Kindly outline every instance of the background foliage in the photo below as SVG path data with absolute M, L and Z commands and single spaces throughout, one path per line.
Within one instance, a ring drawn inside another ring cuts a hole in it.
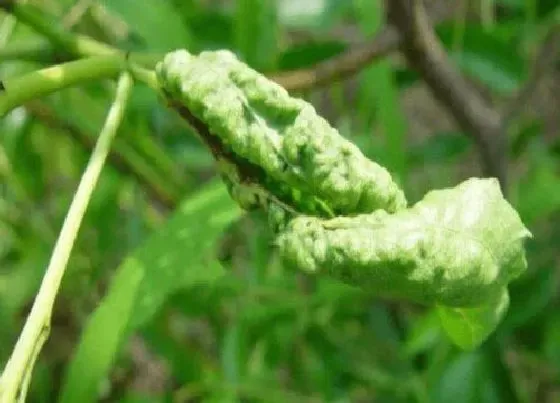
M 414 305 L 381 300 L 331 280 L 314 278 L 285 270 L 274 255 L 264 219 L 258 214 L 242 215 L 216 177 L 212 157 L 173 113 L 167 110 L 150 89 L 137 84 L 123 124 L 83 224 L 54 312 L 52 333 L 34 373 L 28 401 L 204 402 L 372 402 L 560 402 L 560 317 L 558 289 L 559 272 L 560 154 L 560 63 L 541 77 L 531 98 L 518 110 L 509 131 L 508 196 L 535 237 L 528 245 L 529 271 L 511 286 L 511 308 L 494 337 L 474 352 L 458 351 L 444 336 L 433 311 Z M 183 47 L 192 50 L 230 48 L 260 72 L 275 73 L 313 67 L 316 63 L 361 45 L 382 32 L 386 21 L 379 0 L 247 0 L 227 1 L 205 0 L 46 0 L 34 3 L 55 23 L 132 51 L 161 53 Z M 17 109 L 0 122 L 0 363 L 8 357 L 42 277 L 52 247 L 111 98 L 112 82 L 104 81 L 65 90 Z M 458 128 L 444 106 L 437 104 L 417 74 L 394 52 L 341 81 L 295 93 L 311 101 L 324 116 L 367 155 L 395 173 L 413 202 L 432 188 L 450 186 L 470 176 L 480 175 L 476 144 Z M 430 13 L 444 16 L 435 28 L 455 64 L 484 94 L 499 105 L 522 89 L 531 79 L 531 66 L 545 32 L 560 19 L 560 7 L 555 0 L 482 0 L 466 2 L 430 1 Z M 0 28 L 0 71 L 3 77 L 19 75 L 52 63 L 24 60 L 25 49 L 40 49 L 47 43 L 39 34 L 4 15 Z

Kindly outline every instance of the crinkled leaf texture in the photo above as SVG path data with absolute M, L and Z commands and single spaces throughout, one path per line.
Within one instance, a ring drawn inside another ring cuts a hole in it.
M 521 221 L 519 215 L 503 197 L 497 180 L 472 178 L 454 188 L 431 191 L 419 202 L 412 207 L 392 214 L 379 210 L 370 214 L 353 217 L 339 217 L 329 220 L 303 216 L 295 218 L 277 240 L 280 252 L 286 262 L 308 272 L 325 272 L 338 279 L 384 296 L 408 299 L 421 303 L 438 305 L 445 329 L 456 343 L 464 347 L 476 345 L 485 339 L 495 327 L 507 307 L 507 284 L 527 268 L 523 242 L 530 234 Z
M 275 199 L 273 208 L 263 203 L 255 203 L 269 210 L 269 220 L 279 233 L 277 244 L 285 262 L 307 272 L 321 272 L 379 295 L 406 299 L 437 306 L 443 326 L 454 342 L 466 349 L 478 345 L 495 329 L 508 306 L 507 284 L 526 269 L 523 241 L 531 236 L 510 204 L 504 199 L 496 180 L 472 178 L 454 188 L 432 191 L 413 207 L 407 208 L 406 198 L 387 170 L 364 156 L 356 146 L 343 137 L 305 101 L 290 96 L 287 91 L 240 61 L 229 51 L 203 52 L 196 56 L 182 49 L 167 55 L 157 67 L 158 82 L 169 103 L 199 131 L 202 139 L 229 170 L 221 170 L 227 184 L 233 190 L 243 183 L 252 185 L 240 192 L 229 190 L 232 197 L 240 204 L 254 205 L 254 185 L 263 191 L 266 200 Z
M 366 158 L 358 147 L 343 137 L 323 118 L 317 114 L 312 105 L 301 99 L 291 97 L 285 89 L 238 60 L 234 54 L 228 51 L 207 51 L 194 56 L 184 49 L 168 54 L 156 68 L 158 81 L 164 94 L 172 105 L 179 105 L 205 124 L 212 135 L 218 138 L 236 157 L 247 161 L 263 170 L 267 177 L 305 194 L 312 195 L 322 200 L 337 214 L 346 215 L 371 212 L 378 208 L 393 212 L 406 206 L 406 200 L 402 191 L 385 168 Z M 297 211 L 299 205 L 292 205 Z M 273 194 L 277 189 L 268 190 Z

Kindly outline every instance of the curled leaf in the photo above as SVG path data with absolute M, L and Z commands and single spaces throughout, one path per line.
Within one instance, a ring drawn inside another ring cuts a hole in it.
M 172 105 L 180 105 L 205 125 L 211 135 L 219 139 L 231 154 L 263 170 L 264 174 L 250 180 L 266 187 L 266 181 L 271 178 L 306 196 L 298 200 L 291 198 L 292 207 L 300 212 L 299 203 L 305 202 L 312 195 L 319 199 L 338 215 L 347 215 L 370 212 L 380 208 L 392 212 L 406 206 L 406 198 L 386 169 L 366 158 L 355 145 L 343 137 L 304 100 L 291 97 L 286 90 L 240 61 L 229 51 L 203 52 L 194 56 L 183 49 L 167 55 L 157 67 L 158 80 L 164 94 Z M 286 189 L 277 190 L 268 186 L 267 190 L 284 200 Z
M 293 219 L 277 240 L 280 252 L 286 262 L 308 272 L 324 272 L 344 281 L 381 295 L 452 307 L 474 307 L 485 303 L 493 298 L 513 279 L 526 269 L 527 264 L 522 241 L 530 236 L 516 212 L 502 195 L 496 179 L 480 179 L 472 178 L 454 188 L 431 191 L 419 202 L 411 208 L 392 214 L 380 210 L 371 214 L 352 217 L 339 217 L 329 220 L 301 216 Z

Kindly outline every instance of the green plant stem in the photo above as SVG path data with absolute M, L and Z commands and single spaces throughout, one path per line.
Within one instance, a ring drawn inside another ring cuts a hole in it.
M 157 92 L 159 91 L 159 86 L 155 72 L 142 67 L 137 65 L 129 60 L 129 69 L 134 78 L 139 81 L 145 84 L 152 89 Z
M 4 81 L 4 90 L 0 97 L 0 116 L 4 116 L 14 108 L 31 100 L 74 85 L 94 79 L 107 78 L 115 76 L 125 68 L 125 64 L 122 56 L 103 56 L 84 59 L 53 66 Z
M 103 78 L 111 78 L 128 68 L 134 77 L 145 83 L 156 91 L 158 87 L 155 73 L 138 66 L 130 66 L 121 54 L 114 55 L 90 57 L 46 68 L 3 81 L 4 91 L 0 96 L 0 116 L 4 116 L 14 108 L 29 101 L 80 83 Z
M 60 50 L 75 57 L 107 56 L 111 55 L 126 54 L 123 50 L 114 47 L 110 45 L 87 36 L 72 33 L 66 30 L 58 24 L 45 18 L 41 12 L 36 10 L 34 6 L 15 1 L 10 1 L 11 7 L 0 4 L 20 22 L 30 27 L 43 36 L 48 39 L 51 45 L 60 48 Z M 128 60 L 131 65 L 131 69 L 139 68 L 138 64 L 147 68 L 153 68 L 157 62 L 163 58 L 164 54 L 157 52 L 142 52 L 129 55 Z M 56 50 L 45 46 L 46 44 L 36 43 L 25 46 L 19 52 L 24 54 L 30 59 L 36 59 L 42 57 L 46 54 L 56 54 Z M 17 49 L 14 49 L 5 56 L 10 57 L 17 53 Z M 0 61 L 2 55 L 0 52 Z
M 76 238 L 84 215 L 90 199 L 110 149 L 112 141 L 122 120 L 133 82 L 130 73 L 125 72 L 120 75 L 114 102 L 110 109 L 105 123 L 72 202 L 60 233 L 40 288 L 34 302 L 33 306 L 0 381 L 0 403 L 13 403 L 17 397 L 19 402 L 25 400 L 27 384 L 35 362 L 45 341 L 48 337 L 53 306 Z
M 127 53 L 110 45 L 96 40 L 90 37 L 83 35 L 74 34 L 66 30 L 58 24 L 52 22 L 47 19 L 33 6 L 12 0 L 13 1 L 7 1 L 8 5 L 0 3 L 0 7 L 4 8 L 22 23 L 30 27 L 40 34 L 47 38 L 51 44 L 70 54 L 75 57 L 118 56 L 122 57 Z M 144 67 L 152 67 L 161 59 L 162 55 L 158 53 L 145 53 L 147 54 L 131 55 L 126 57 L 130 69 L 134 78 L 144 83 L 155 89 L 155 77 Z
M 25 43 L 9 44 L 0 49 L 0 63 L 19 60 L 18 61 L 42 62 L 51 62 L 55 59 L 56 51 L 50 44 L 42 41 L 34 41 Z
M 3 7 L 21 22 L 31 27 L 36 31 L 49 39 L 51 43 L 75 55 L 83 56 L 102 55 L 113 55 L 117 53 L 122 53 L 117 49 L 104 43 L 85 36 L 71 34 L 65 30 L 60 26 L 49 21 L 42 16 L 41 12 L 31 5 L 12 0 L 13 1 L 4 1 L 8 5 L 2 4 L 0 7 Z
M 41 63 L 50 63 L 71 61 L 78 57 L 89 56 L 96 56 L 96 53 L 77 54 L 69 53 L 68 50 L 55 48 L 51 43 L 43 40 L 32 40 L 24 42 L 20 42 L 6 45 L 4 48 L 0 48 L 0 62 L 19 61 L 23 60 L 25 61 Z M 132 52 L 128 58 L 130 62 L 151 69 L 165 56 L 165 53 L 159 52 Z M 91 43 L 93 39 L 82 36 L 77 38 L 77 42 L 84 38 Z M 117 53 L 117 48 L 114 52 Z

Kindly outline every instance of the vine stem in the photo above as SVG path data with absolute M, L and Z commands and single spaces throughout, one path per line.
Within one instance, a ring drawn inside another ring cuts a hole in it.
M 76 192 L 65 219 L 41 285 L 23 329 L 0 380 L 0 403 L 11 403 L 15 401 L 24 402 L 29 382 L 34 365 L 43 345 L 48 337 L 53 307 L 65 270 L 85 212 L 109 152 L 111 144 L 121 123 L 132 88 L 133 81 L 130 72 L 123 72 L 118 81 L 116 95 L 89 161 L 81 179 Z

